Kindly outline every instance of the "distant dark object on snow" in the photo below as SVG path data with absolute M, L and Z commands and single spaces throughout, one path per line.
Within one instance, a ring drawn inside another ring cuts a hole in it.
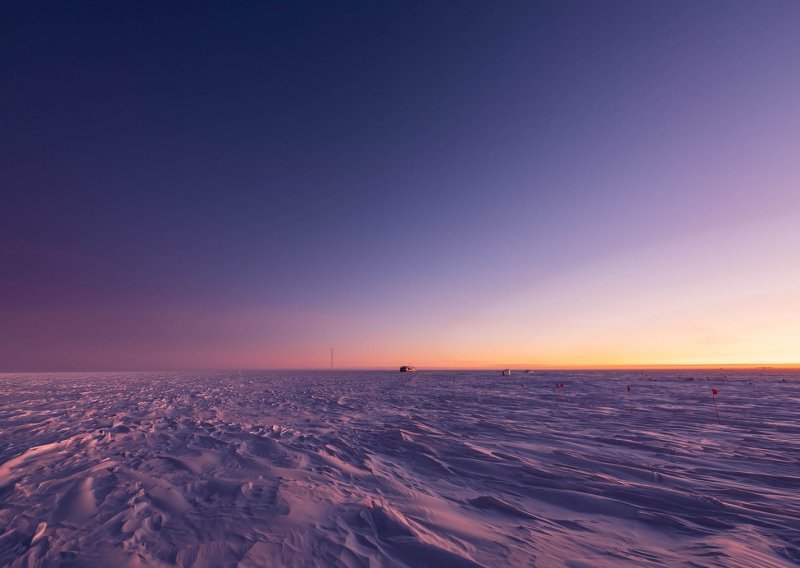
M 416 368 L 412 366 L 409 366 L 405 365 L 400 367 L 400 372 L 411 373 L 412 373 L 416 372 Z
M 510 376 L 511 374 L 511 370 L 509 369 L 504 369 L 502 372 L 502 376 Z

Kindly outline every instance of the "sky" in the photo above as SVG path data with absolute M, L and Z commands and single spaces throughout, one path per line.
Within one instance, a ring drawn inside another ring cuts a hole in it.
M 0 371 L 119 370 L 190 368 L 326 368 L 334 347 L 336 368 L 416 367 L 542 367 L 800 363 L 800 3 L 793 1 L 597 1 L 301 2 L 18 2 L 3 5 L 0 21 Z

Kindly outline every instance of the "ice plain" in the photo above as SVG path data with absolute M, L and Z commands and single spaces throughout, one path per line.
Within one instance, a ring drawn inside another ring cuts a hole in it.
M 800 374 L 791 370 L 753 370 L 541 372 L 500 377 L 498 371 L 442 372 L 263 372 L 0 374 L 0 566 L 528 566 L 731 566 L 772 567 L 800 565 Z M 714 409 L 711 388 L 718 388 L 719 424 Z

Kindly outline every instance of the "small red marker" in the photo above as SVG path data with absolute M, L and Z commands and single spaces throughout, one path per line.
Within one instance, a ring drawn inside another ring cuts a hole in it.
M 717 421 L 721 424 L 720 418 L 718 410 L 717 398 L 718 394 L 718 389 L 714 388 L 712 388 L 712 395 L 714 403 L 716 416 L 717 417 Z

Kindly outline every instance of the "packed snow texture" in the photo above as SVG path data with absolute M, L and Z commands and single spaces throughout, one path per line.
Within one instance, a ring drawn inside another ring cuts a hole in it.
M 800 374 L 765 369 L 757 372 L 730 371 L 538 373 L 501 377 L 499 372 L 421 372 L 412 376 L 389 372 L 281 372 L 0 375 L 0 566 L 434 566 L 571 566 L 793 566 L 800 563 Z M 718 388 L 719 424 L 715 412 L 712 388 Z

